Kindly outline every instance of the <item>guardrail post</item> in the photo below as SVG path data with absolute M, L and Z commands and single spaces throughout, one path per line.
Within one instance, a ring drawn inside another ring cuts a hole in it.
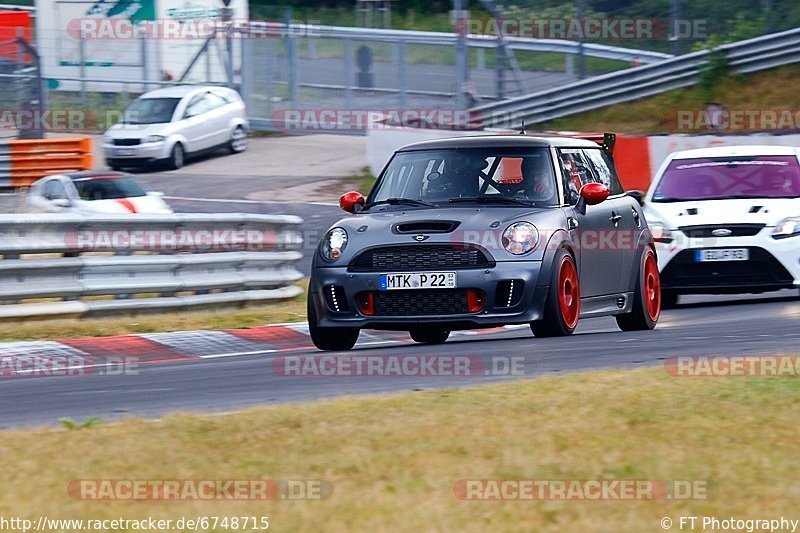
M 353 58 L 352 41 L 346 36 L 343 41 L 344 49 L 343 56 L 343 60 L 345 101 L 345 106 L 348 110 L 352 108 L 352 99 L 353 95 L 352 93 L 353 73 L 352 62 Z
M 398 90 L 399 100 L 398 104 L 400 109 L 405 109 L 407 105 L 407 83 L 406 54 L 406 47 L 405 42 L 399 40 L 396 44 L 396 54 L 397 76 Z

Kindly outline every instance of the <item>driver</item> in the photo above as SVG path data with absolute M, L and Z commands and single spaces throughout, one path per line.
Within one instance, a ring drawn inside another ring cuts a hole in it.
M 555 194 L 554 181 L 546 157 L 524 157 L 521 166 L 522 179 L 521 182 L 508 185 L 504 183 L 501 192 L 503 196 L 528 200 L 538 203 L 550 203 L 554 198 Z

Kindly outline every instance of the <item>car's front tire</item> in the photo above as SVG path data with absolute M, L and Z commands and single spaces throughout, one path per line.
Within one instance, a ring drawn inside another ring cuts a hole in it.
M 530 324 L 531 330 L 536 337 L 550 337 L 571 335 L 577 326 L 580 310 L 580 282 L 574 258 L 567 250 L 561 249 L 555 258 L 553 271 L 544 307 L 543 318 Z
M 167 165 L 169 169 L 174 170 L 180 169 L 184 166 L 186 153 L 184 148 L 182 144 L 179 142 L 174 145 L 172 149 L 169 157 L 167 160 Z
M 615 316 L 619 328 L 623 331 L 653 330 L 658 321 L 661 310 L 661 298 L 662 294 L 658 267 L 654 252 L 648 247 L 641 257 L 634 296 L 632 309 L 630 313 Z
M 309 292 L 307 302 L 307 316 L 309 327 L 309 331 L 312 342 L 316 348 L 325 351 L 344 351 L 352 349 L 356 343 L 359 335 L 359 328 L 327 328 L 318 326 L 318 319 L 311 293 Z
M 410 336 L 415 342 L 425 344 L 441 344 L 447 341 L 450 334 L 449 330 L 438 328 L 416 328 L 409 331 Z

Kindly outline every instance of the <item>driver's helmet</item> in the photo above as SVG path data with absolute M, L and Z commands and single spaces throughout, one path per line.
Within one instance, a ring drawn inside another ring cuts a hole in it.
M 521 185 L 523 186 L 525 196 L 530 200 L 536 202 L 548 202 L 552 200 L 555 195 L 555 187 L 551 169 L 549 167 L 549 163 L 546 157 L 524 157 L 521 167 L 523 180 Z

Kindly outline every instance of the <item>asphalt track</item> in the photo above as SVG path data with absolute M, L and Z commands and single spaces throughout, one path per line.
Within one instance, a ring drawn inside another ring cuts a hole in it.
M 108 420 L 134 416 L 153 417 L 175 411 L 227 412 L 255 405 L 310 401 L 347 395 L 370 395 L 464 386 L 511 379 L 525 379 L 542 375 L 605 368 L 628 368 L 663 365 L 670 356 L 797 354 L 800 343 L 800 303 L 795 292 L 785 291 L 776 295 L 742 298 L 692 298 L 691 302 L 665 312 L 656 330 L 649 332 L 623 333 L 617 329 L 613 319 L 603 318 L 582 321 L 573 337 L 557 339 L 535 339 L 526 327 L 487 334 L 461 335 L 437 347 L 417 345 L 406 337 L 387 344 L 373 344 L 367 335 L 351 354 L 389 356 L 429 355 L 480 358 L 489 366 L 489 356 L 523 357 L 523 374 L 514 376 L 479 375 L 440 377 L 369 376 L 355 377 L 290 377 L 274 371 L 271 362 L 274 358 L 295 355 L 319 356 L 320 352 L 310 349 L 282 352 L 270 352 L 139 366 L 135 374 L 0 379 L 0 428 L 52 424 L 62 417 L 70 417 L 78 421 L 95 416 Z

